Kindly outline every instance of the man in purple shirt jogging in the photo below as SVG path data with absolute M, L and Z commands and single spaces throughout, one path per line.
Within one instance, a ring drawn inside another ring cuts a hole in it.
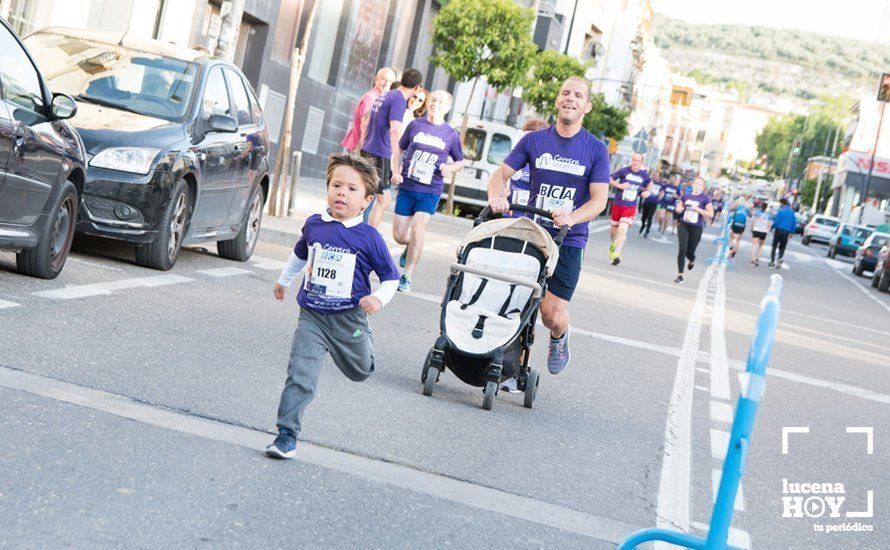
M 570 358 L 568 345 L 570 320 L 568 306 L 578 282 L 588 235 L 588 223 L 603 211 L 606 205 L 610 183 L 610 169 L 608 151 L 604 144 L 583 128 L 583 117 L 593 109 L 589 84 L 581 77 L 570 77 L 562 85 L 555 102 L 558 114 L 556 123 L 548 129 L 527 133 L 488 180 L 488 203 L 494 213 L 507 213 L 509 206 L 507 182 L 516 171 L 528 164 L 530 172 L 530 205 L 552 212 L 553 221 L 540 219 L 540 223 L 554 236 L 563 225 L 570 228 L 561 247 L 558 264 L 548 283 L 547 291 L 540 308 L 542 321 L 551 333 L 547 365 L 551 373 L 558 374 L 567 366 Z
M 422 74 L 415 69 L 408 69 L 402 75 L 399 87 L 378 98 L 372 109 L 368 126 L 362 141 L 362 155 L 376 166 L 381 181 L 368 222 L 373 228 L 378 226 L 391 201 L 391 175 L 400 171 L 399 161 L 393 153 L 392 143 L 397 143 L 400 137 L 402 122 L 407 106 L 407 99 L 421 86 Z

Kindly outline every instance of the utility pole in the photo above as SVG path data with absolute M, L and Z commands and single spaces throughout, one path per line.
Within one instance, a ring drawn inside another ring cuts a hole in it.
M 578 0 L 575 0 L 571 20 L 570 18 L 570 23 L 568 31 L 568 36 L 566 41 L 566 45 L 564 49 L 564 54 L 568 54 L 570 43 L 571 41 L 573 28 L 578 7 Z
M 871 160 L 869 165 L 869 169 L 864 183 L 862 195 L 860 199 L 859 221 L 860 225 L 862 223 L 865 206 L 867 202 L 867 198 L 877 150 L 880 138 L 886 103 L 884 102 L 880 102 L 881 111 L 873 149 L 872 150 Z
M 282 128 L 282 138 L 280 142 L 269 197 L 269 214 L 275 216 L 284 211 L 284 192 L 288 179 L 288 160 L 290 152 L 294 110 L 299 82 L 305 58 L 305 53 L 309 42 L 317 8 L 321 0 L 314 0 L 308 18 L 305 31 L 302 38 L 300 46 L 296 47 L 292 53 L 290 76 L 290 83 L 286 103 L 286 108 Z

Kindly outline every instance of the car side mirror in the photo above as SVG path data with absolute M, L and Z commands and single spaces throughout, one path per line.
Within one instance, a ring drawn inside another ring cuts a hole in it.
M 238 121 L 233 117 L 226 115 L 213 114 L 208 120 L 208 126 L 210 131 L 232 133 L 236 132 L 238 129 Z
M 51 102 L 51 111 L 53 118 L 59 120 L 68 119 L 76 115 L 77 111 L 77 103 L 71 96 L 61 93 L 54 93 Z

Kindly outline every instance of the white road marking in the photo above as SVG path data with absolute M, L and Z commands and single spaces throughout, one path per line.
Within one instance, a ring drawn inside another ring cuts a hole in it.
M 10 308 L 14 307 L 18 307 L 20 304 L 14 302 L 2 300 L 0 300 L 0 309 Z
M 412 467 L 344 452 L 300 441 L 296 460 L 320 467 L 467 506 L 618 544 L 630 533 L 639 530 L 637 526 L 508 492 L 418 470 Z M 140 402 L 118 395 L 77 385 L 22 371 L 0 367 L 0 386 L 88 408 L 150 425 L 241 447 L 255 451 L 258 460 L 268 460 L 258 455 L 272 440 L 272 434 L 203 418 Z
M 719 490 L 720 483 L 722 475 L 722 469 L 714 468 L 712 471 L 712 501 L 716 502 Z M 743 487 L 741 483 L 739 483 L 734 504 L 734 509 L 738 511 L 744 511 L 745 509 Z
M 836 270 L 840 270 L 845 269 L 849 267 L 849 265 L 843 262 L 830 258 L 822 258 L 828 266 Z
M 706 387 L 699 385 L 695 385 L 694 388 L 695 389 L 705 393 L 708 393 L 709 391 L 710 390 Z
M 851 276 L 838 270 L 837 274 L 850 282 L 858 288 L 862 292 L 872 300 L 888 312 L 890 312 L 890 305 L 878 297 L 875 292 L 871 292 L 863 286 Z
M 711 320 L 710 343 L 710 363 L 711 367 L 710 382 L 711 393 L 712 397 L 723 400 L 730 400 L 729 372 L 726 347 L 725 330 L 725 264 L 720 264 L 716 277 L 716 287 Z
M 728 535 L 728 541 L 729 545 L 745 550 L 751 550 L 751 541 L 750 536 L 746 531 L 736 528 L 730 527 Z M 694 528 L 705 533 L 709 532 L 709 526 L 698 522 L 692 524 L 693 529 Z
M 725 460 L 730 440 L 730 433 L 722 430 L 711 428 L 710 431 L 710 445 L 712 457 L 721 461 Z
M 272 270 L 281 270 L 284 266 L 286 262 L 284 261 L 274 259 L 255 255 L 251 257 L 248 264 L 259 269 Z
M 706 374 L 710 373 L 710 369 L 698 367 L 696 370 L 701 373 Z
M 699 285 L 695 303 L 688 322 L 677 366 L 676 374 L 668 410 L 664 439 L 663 459 L 658 491 L 656 516 L 658 528 L 677 528 L 685 532 L 689 530 L 690 522 L 691 432 L 693 394 L 691 390 L 694 383 L 696 362 L 697 357 L 703 316 L 707 300 L 707 288 L 714 271 L 714 266 L 710 265 Z
M 733 424 L 733 410 L 731 404 L 715 401 L 710 401 L 710 417 L 712 421 L 728 424 Z
M 108 282 L 83 285 L 73 285 L 51 290 L 34 292 L 36 296 L 55 299 L 72 299 L 102 295 L 108 295 L 116 291 L 137 288 L 148 288 L 190 282 L 195 280 L 190 278 L 172 274 L 165 274 L 152 276 L 124 279 Z
M 108 266 L 86 261 L 75 257 L 70 256 L 66 261 L 84 265 L 96 268 L 106 270 L 118 272 L 124 272 L 124 269 Z
M 589 233 L 595 234 L 607 231 L 610 229 L 610 224 L 606 223 L 605 224 L 590 228 Z
M 203 270 L 198 270 L 197 272 L 208 276 L 218 278 L 249 274 L 253 274 L 254 272 L 249 270 L 235 267 L 224 267 L 220 268 L 215 268 Z

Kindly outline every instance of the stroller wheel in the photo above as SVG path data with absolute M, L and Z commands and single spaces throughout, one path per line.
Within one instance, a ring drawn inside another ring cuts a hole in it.
M 428 396 L 432 396 L 434 389 L 436 383 L 440 372 L 436 367 L 432 366 L 428 366 L 423 386 L 423 395 Z
M 491 410 L 493 405 L 494 399 L 497 392 L 498 383 L 491 381 L 487 381 L 484 390 L 484 394 L 482 407 L 486 410 Z
M 538 372 L 531 368 L 528 373 L 524 397 L 524 406 L 531 409 L 533 406 L 539 382 L 539 377 Z

